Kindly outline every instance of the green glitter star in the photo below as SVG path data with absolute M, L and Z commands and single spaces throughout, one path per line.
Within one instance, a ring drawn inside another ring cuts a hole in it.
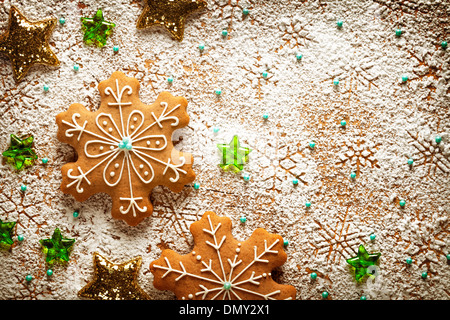
M 14 242 L 12 239 L 13 228 L 15 227 L 16 222 L 3 222 L 0 218 L 0 249 L 2 249 L 9 250 L 12 245 Z
M 242 171 L 244 165 L 248 160 L 248 155 L 252 150 L 249 148 L 240 146 L 239 139 L 236 134 L 232 139 L 232 141 L 228 144 L 217 144 L 217 148 L 218 147 L 222 154 L 222 160 L 219 166 L 225 171 L 232 171 L 236 173 Z
M 32 135 L 24 139 L 19 139 L 16 135 L 12 134 L 10 136 L 11 141 L 10 143 L 10 147 L 5 151 L 2 154 L 6 159 L 16 170 L 20 170 L 25 167 L 33 166 L 35 161 L 38 157 L 32 148 L 34 138 Z
M 377 261 L 381 255 L 381 253 L 375 253 L 369 254 L 366 250 L 362 244 L 359 247 L 357 256 L 346 260 L 351 266 L 355 268 L 355 280 L 360 281 L 363 277 L 363 276 L 367 274 L 367 268 L 376 264 Z
M 94 44 L 99 47 L 103 47 L 106 43 L 108 37 L 112 32 L 112 28 L 114 28 L 115 24 L 104 20 L 102 11 L 100 8 L 92 18 L 82 17 L 81 19 L 82 25 L 82 29 L 84 32 L 83 41 L 89 45 Z
M 46 256 L 46 263 L 53 264 L 57 258 L 61 262 L 69 262 L 69 255 L 73 245 L 75 243 L 75 239 L 70 239 L 62 237 L 60 230 L 56 228 L 53 234 L 51 239 L 44 239 L 38 240 L 43 247 L 43 251 Z

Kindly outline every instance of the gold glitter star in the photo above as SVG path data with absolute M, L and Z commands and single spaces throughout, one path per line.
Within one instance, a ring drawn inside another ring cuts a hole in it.
M 142 259 L 140 256 L 121 264 L 115 264 L 109 261 L 98 253 L 94 252 L 94 279 L 81 289 L 77 294 L 81 297 L 97 300 L 148 300 L 150 299 L 146 292 L 144 292 L 137 282 L 138 271 L 139 271 L 141 265 Z
M 177 41 L 182 41 L 184 33 L 184 25 L 186 17 L 190 14 L 198 10 L 205 8 L 207 4 L 204 0 L 145 0 L 145 4 L 144 9 L 137 22 L 137 29 L 143 29 L 155 25 L 160 25 L 166 28 Z
M 59 65 L 59 60 L 50 48 L 48 41 L 51 34 L 57 22 L 56 18 L 49 19 L 33 22 L 29 21 L 16 7 L 11 6 L 9 18 L 9 25 L 8 29 L 4 34 L 0 35 L 0 53 L 5 53 L 11 60 L 14 77 L 16 81 L 20 81 L 34 64 L 44 64 L 54 66 Z

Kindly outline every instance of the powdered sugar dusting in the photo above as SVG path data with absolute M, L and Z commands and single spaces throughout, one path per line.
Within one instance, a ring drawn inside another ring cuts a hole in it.
M 289 241 L 287 263 L 273 275 L 278 282 L 296 286 L 298 299 L 320 299 L 320 293 L 327 289 L 332 299 L 357 299 L 363 294 L 372 299 L 448 299 L 450 271 L 446 256 L 450 251 L 449 191 L 450 157 L 450 91 L 449 52 L 439 46 L 448 34 L 450 9 L 441 1 L 412 0 L 408 1 L 242 1 L 208 0 L 208 8 L 187 18 L 184 40 L 176 43 L 164 29 L 136 30 L 135 25 L 143 5 L 141 1 L 69 1 L 5 0 L 0 9 L 0 33 L 6 30 L 10 5 L 15 5 L 31 20 L 65 16 L 66 24 L 56 26 L 50 42 L 61 63 L 59 68 L 36 66 L 18 85 L 14 82 L 9 60 L 0 55 L 0 148 L 3 152 L 9 146 L 9 134 L 34 135 L 36 153 L 50 160 L 17 174 L 4 162 L 0 169 L 0 220 L 17 221 L 16 233 L 26 237 L 10 251 L 0 251 L 0 268 L 5 275 L 0 282 L 0 299 L 75 299 L 77 292 L 92 278 L 92 252 L 98 251 L 112 261 L 121 262 L 140 255 L 144 258 L 138 282 L 153 299 L 174 299 L 173 293 L 155 290 L 148 267 L 151 261 L 158 259 L 163 249 L 172 248 L 181 254 L 190 252 L 194 243 L 188 227 L 208 210 L 232 218 L 234 237 L 245 241 L 258 226 Z M 100 193 L 81 203 L 60 192 L 61 166 L 76 159 L 73 149 L 57 141 L 55 116 L 73 103 L 81 103 L 91 110 L 97 109 L 100 101 L 97 85 L 118 70 L 136 78 L 141 82 L 140 99 L 150 105 L 163 90 L 188 98 L 189 126 L 174 133 L 175 148 L 194 154 L 194 166 L 200 190 L 187 186 L 179 194 L 158 186 L 151 195 L 155 213 L 135 228 L 110 218 L 111 200 Z M 77 239 L 68 266 L 55 266 L 53 277 L 47 278 L 45 260 L 37 240 L 50 237 L 55 227 L 59 227 L 65 236 Z M 244 168 L 251 180 L 220 171 L 217 143 L 227 143 L 237 133 L 242 144 L 251 148 L 250 161 Z M 106 20 L 117 24 L 104 49 L 83 45 L 79 17 L 93 15 L 101 6 Z M 364 244 L 368 251 L 382 252 L 377 276 L 357 285 L 345 260 L 356 255 L 359 244 Z M 320 276 L 313 282 L 308 275 L 313 270 Z M 25 193 L 19 192 L 22 182 L 29 187 Z M 26 284 L 25 276 L 30 273 L 35 279 Z M 399 38 L 394 34 L 397 27 L 404 31 Z M 345 21 L 342 28 L 335 27 L 338 19 Z M 242 15 L 242 8 L 250 8 L 249 16 Z M 242 214 L 248 218 L 245 224 L 238 222 Z M 410 267 L 404 262 L 409 256 L 414 260 Z M 423 271 L 429 272 L 426 281 L 420 276 Z M 219 98 L 213 91 L 219 88 L 223 91 Z M 401 199 L 406 201 L 405 209 L 398 206 Z M 79 210 L 81 216 L 73 218 L 73 210 Z M 407 83 L 400 82 L 403 75 L 409 76 Z M 50 86 L 48 93 L 42 90 L 44 83 Z M 434 139 L 438 135 L 443 139 L 438 145 Z M 117 54 L 112 51 L 115 44 L 120 48 Z M 76 62 L 80 67 L 79 72 L 72 69 Z M 222 37 L 222 29 L 228 30 L 228 36 Z M 315 141 L 314 150 L 309 147 L 309 141 Z M 415 160 L 412 166 L 407 165 L 408 158 Z M 357 175 L 354 180 L 349 177 L 353 170 Z M 198 48 L 199 44 L 206 45 L 202 53 Z M 166 81 L 170 75 L 174 80 L 171 85 Z M 344 118 L 347 124 L 344 129 L 340 123 Z M 337 77 L 340 85 L 332 85 Z

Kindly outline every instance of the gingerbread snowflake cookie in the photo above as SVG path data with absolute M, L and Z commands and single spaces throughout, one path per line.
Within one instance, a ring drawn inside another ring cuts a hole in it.
M 271 270 L 282 265 L 287 259 L 287 255 L 283 249 L 283 240 L 280 235 L 272 234 L 261 228 L 255 230 L 248 240 L 240 242 L 233 238 L 231 231 L 232 227 L 230 218 L 220 217 L 213 212 L 206 212 L 200 220 L 191 224 L 190 230 L 194 239 L 194 247 L 192 252 L 182 256 L 169 249 L 164 250 L 160 258 L 150 264 L 150 269 L 154 276 L 154 287 L 160 290 L 169 290 L 175 293 L 178 299 L 235 299 L 244 300 L 269 299 L 273 300 L 284 299 L 295 299 L 296 290 L 293 286 L 277 284 L 271 277 Z
M 136 79 L 127 77 L 121 72 L 114 72 L 110 78 L 99 83 L 98 88 L 101 98 L 101 105 L 95 113 L 90 111 L 80 104 L 72 104 L 67 111 L 57 115 L 56 119 L 59 130 L 57 136 L 59 140 L 74 147 L 78 154 L 77 162 L 65 164 L 62 168 L 62 179 L 61 190 L 65 193 L 71 194 L 79 201 L 84 201 L 94 194 L 101 192 L 109 194 L 112 199 L 112 207 L 111 211 L 113 218 L 121 219 L 133 227 L 154 211 L 148 195 L 156 185 L 163 185 L 175 192 L 179 192 L 185 184 L 192 182 L 196 178 L 192 168 L 193 158 L 191 154 L 177 151 L 173 146 L 171 138 L 174 131 L 187 125 L 190 119 L 186 111 L 187 101 L 184 97 L 175 97 L 163 91 L 152 105 L 144 105 L 139 98 L 139 83 Z

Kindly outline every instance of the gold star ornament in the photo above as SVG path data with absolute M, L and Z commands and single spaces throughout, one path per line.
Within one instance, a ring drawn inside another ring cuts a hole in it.
M 190 14 L 206 7 L 207 3 L 203 0 L 145 0 L 145 4 L 144 9 L 137 22 L 137 29 L 143 29 L 155 25 L 160 25 L 167 29 L 171 34 L 173 38 L 179 41 L 182 41 L 184 33 L 184 26 L 186 17 Z
M 29 21 L 16 7 L 12 6 L 10 10 L 9 19 L 9 25 L 7 31 L 0 35 L 0 53 L 6 54 L 10 59 L 12 64 L 13 74 L 16 81 L 20 81 L 34 64 L 44 64 L 54 66 L 59 65 L 59 60 L 52 51 L 48 42 L 53 30 L 57 23 L 57 19 L 53 18 L 34 22 Z
M 114 264 L 98 253 L 94 252 L 94 279 L 81 289 L 77 294 L 81 297 L 96 300 L 148 300 L 150 299 L 146 292 L 141 288 L 137 282 L 138 271 L 139 271 L 142 261 L 142 257 L 137 257 L 121 264 Z

